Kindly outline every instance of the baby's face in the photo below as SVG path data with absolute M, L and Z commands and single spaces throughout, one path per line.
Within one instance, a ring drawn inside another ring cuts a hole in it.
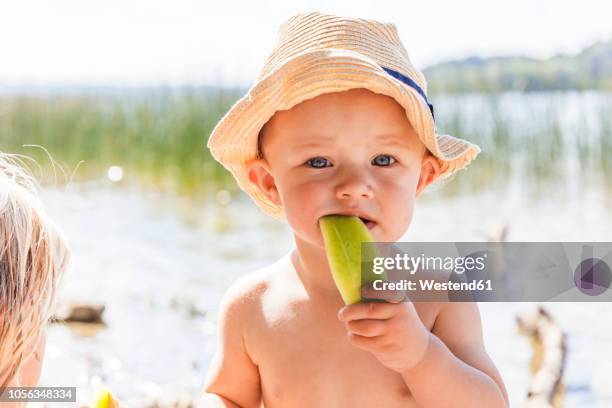
M 439 172 L 438 162 L 427 151 L 412 128 L 403 108 L 392 98 L 363 89 L 354 89 L 344 92 L 325 94 L 303 102 L 286 111 L 277 112 L 266 127 L 262 145 L 264 158 L 249 163 L 249 178 L 263 190 L 271 200 L 284 208 L 287 220 L 296 235 L 314 245 L 324 246 L 318 223 L 320 217 L 330 214 L 353 214 L 369 220 L 366 224 L 377 241 L 397 241 L 407 229 L 412 219 L 415 199 L 425 187 L 435 179 Z

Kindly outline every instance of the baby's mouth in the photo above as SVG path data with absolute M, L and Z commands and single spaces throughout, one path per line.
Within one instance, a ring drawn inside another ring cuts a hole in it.
M 366 226 L 369 230 L 373 229 L 376 225 L 376 222 L 373 221 L 363 217 L 359 217 L 359 218 Z
M 372 230 L 373 228 L 377 226 L 377 223 L 374 221 L 364 217 L 358 216 L 357 216 L 366 227 L 368 230 Z M 339 213 L 335 215 L 352 215 L 350 214 L 341 214 Z

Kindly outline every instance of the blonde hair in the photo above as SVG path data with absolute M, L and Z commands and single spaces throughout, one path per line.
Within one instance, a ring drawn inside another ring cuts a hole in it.
M 8 386 L 22 364 L 34 350 L 51 315 L 60 279 L 69 261 L 70 252 L 59 230 L 47 215 L 37 195 L 38 184 L 28 172 L 21 157 L 0 152 L 0 387 Z

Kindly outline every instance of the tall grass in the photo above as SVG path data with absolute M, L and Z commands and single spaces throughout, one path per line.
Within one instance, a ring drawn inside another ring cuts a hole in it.
M 216 91 L 152 91 L 138 94 L 94 96 L 80 95 L 58 95 L 45 97 L 13 96 L 0 98 L 0 150 L 26 154 L 34 158 L 46 170 L 49 162 L 44 151 L 27 145 L 39 145 L 45 148 L 55 160 L 63 164 L 72 172 L 75 168 L 74 177 L 76 181 L 103 177 L 109 166 L 121 166 L 128 181 L 136 181 L 180 194 L 207 194 L 220 188 L 233 189 L 234 185 L 228 172 L 214 161 L 205 145 L 208 137 L 218 120 L 239 96 L 237 92 L 220 89 Z
M 604 189 L 612 193 L 612 120 L 612 93 L 546 93 L 538 94 L 474 95 L 442 98 L 443 103 L 438 128 L 447 133 L 475 142 L 482 148 L 482 152 L 466 170 L 457 173 L 441 190 L 442 194 L 453 195 L 469 192 L 503 190 L 511 187 L 512 183 L 518 184 L 523 192 L 536 197 L 549 192 L 565 192 L 572 184 L 582 188 Z
M 78 181 L 104 177 L 109 166 L 117 165 L 123 168 L 127 180 L 180 194 L 205 196 L 223 189 L 236 193 L 238 189 L 230 174 L 212 158 L 205 144 L 210 133 L 217 122 L 242 92 L 231 90 L 186 89 L 182 90 L 154 90 L 125 94 L 98 95 L 0 96 L 0 151 L 31 155 L 47 170 L 48 159 L 42 150 L 23 145 L 39 145 L 45 147 L 54 158 L 72 171 L 83 160 L 73 176 Z M 441 131 L 473 141 L 482 147 L 483 152 L 468 169 L 458 173 L 440 190 L 443 195 L 454 195 L 478 191 L 505 189 L 518 180 L 526 189 L 563 188 L 571 180 L 592 184 L 596 182 L 611 190 L 612 164 L 612 94 L 548 94 L 435 96 L 438 127 Z M 571 168 L 570 163 L 578 163 L 577 168 Z

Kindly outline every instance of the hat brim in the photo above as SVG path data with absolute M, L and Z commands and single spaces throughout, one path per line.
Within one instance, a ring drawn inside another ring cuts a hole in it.
M 257 157 L 257 142 L 259 131 L 276 111 L 287 110 L 304 101 L 326 93 L 338 92 L 361 87 L 394 98 L 405 110 L 407 116 L 419 138 L 440 163 L 440 177 L 444 178 L 468 165 L 480 152 L 480 147 L 465 140 L 448 135 L 437 135 L 432 114 L 423 99 L 416 91 L 385 72 L 375 61 L 364 55 L 353 51 L 336 49 L 324 49 L 300 53 L 289 59 L 262 78 L 241 98 L 236 102 L 215 127 L 207 143 L 213 157 L 231 172 L 241 188 L 248 193 L 264 212 L 276 218 L 285 218 L 283 209 L 270 201 L 248 178 L 246 171 L 248 163 Z

